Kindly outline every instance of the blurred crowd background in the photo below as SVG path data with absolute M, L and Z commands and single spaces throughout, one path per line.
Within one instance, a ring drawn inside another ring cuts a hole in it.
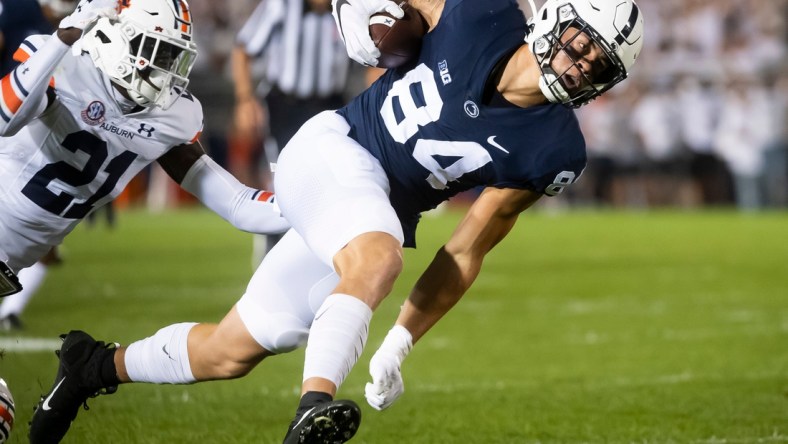
M 646 37 L 644 50 L 631 78 L 591 104 L 577 111 L 588 144 L 589 164 L 580 181 L 560 199 L 572 206 L 661 207 L 735 206 L 745 211 L 788 206 L 788 0 L 637 0 L 646 17 Z M 237 0 L 230 2 L 191 0 L 195 37 L 201 52 L 189 88 L 203 102 L 205 113 L 204 145 L 211 155 L 251 186 L 265 186 L 268 169 L 264 151 L 246 142 L 233 129 L 234 93 L 230 57 L 238 32 L 261 0 Z M 186 199 L 155 172 L 142 179 L 125 195 L 126 202 L 146 202 L 153 208 L 162 208 Z M 354 64 L 346 97 L 352 97 L 368 85 L 368 72 Z M 527 1 L 520 0 L 524 12 L 531 15 Z M 49 3 L 61 3 L 65 0 L 40 0 Z M 260 74 L 266 68 L 258 66 L 254 72 Z M 3 0 L 7 5 L 20 0 Z
M 788 31 L 788 0 L 637 0 L 646 17 L 646 38 L 643 53 L 629 80 L 578 112 L 587 140 L 590 160 L 585 184 L 575 187 L 576 201 L 643 207 L 666 205 L 692 206 L 705 205 L 734 205 L 743 210 L 788 206 L 788 112 Z

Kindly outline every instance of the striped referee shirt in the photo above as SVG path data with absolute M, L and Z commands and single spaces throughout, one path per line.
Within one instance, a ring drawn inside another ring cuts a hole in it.
M 243 47 L 248 56 L 260 59 L 263 71 L 261 88 L 268 89 L 276 85 L 283 93 L 303 99 L 316 97 L 322 98 L 343 92 L 346 86 L 350 62 L 330 12 L 322 13 L 304 12 L 305 1 L 301 0 L 262 0 L 237 35 L 236 43 Z

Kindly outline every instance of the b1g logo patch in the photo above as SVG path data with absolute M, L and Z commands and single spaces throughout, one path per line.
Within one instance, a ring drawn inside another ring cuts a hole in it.
M 87 108 L 81 112 L 81 116 L 84 122 L 89 125 L 94 126 L 98 125 L 104 122 L 105 118 L 105 113 L 106 109 L 103 103 L 99 101 L 94 101 L 89 104 Z

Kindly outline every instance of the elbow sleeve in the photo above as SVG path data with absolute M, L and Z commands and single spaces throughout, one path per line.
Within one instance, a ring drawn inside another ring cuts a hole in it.
M 209 208 L 240 230 L 260 234 L 279 234 L 290 228 L 290 224 L 282 216 L 276 203 L 273 193 L 257 190 L 244 185 L 207 155 L 203 155 L 191 167 L 181 183 L 181 187 L 191 193 Z

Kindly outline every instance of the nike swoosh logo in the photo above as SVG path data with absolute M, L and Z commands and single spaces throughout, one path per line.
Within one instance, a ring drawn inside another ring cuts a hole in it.
M 170 360 L 175 361 L 175 360 L 166 349 L 166 345 L 163 345 L 162 348 L 162 350 L 164 353 Z
M 64 381 L 65 381 L 66 377 L 63 377 L 54 388 L 44 401 L 42 405 L 42 410 L 47 411 L 51 410 L 49 403 L 52 398 Z
M 312 411 L 316 409 L 317 406 L 315 406 L 306 411 L 299 420 L 291 429 L 294 429 L 306 419 Z
M 494 147 L 508 154 L 509 154 L 509 151 L 499 144 L 494 140 L 497 136 L 493 135 L 495 136 L 490 136 L 487 140 L 488 143 Z
M 352 7 L 349 2 L 348 0 L 338 0 L 336 3 L 337 19 L 343 41 L 345 41 L 345 38 L 342 23 L 341 14 L 341 10 L 342 6 L 346 5 L 350 5 Z

